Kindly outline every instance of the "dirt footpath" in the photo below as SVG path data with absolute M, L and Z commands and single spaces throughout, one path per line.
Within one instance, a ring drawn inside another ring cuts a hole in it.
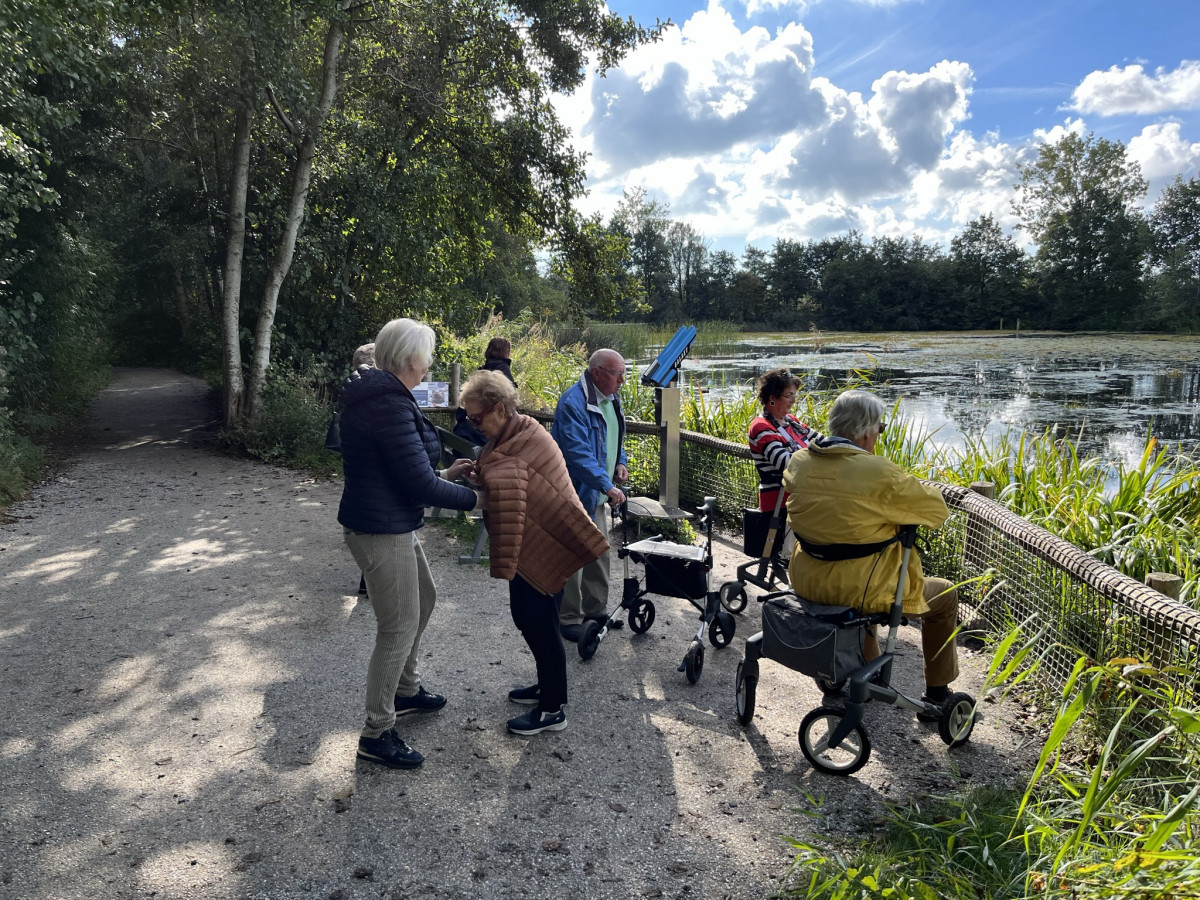
M 659 618 L 647 635 L 613 632 L 587 664 L 568 646 L 569 728 L 527 739 L 507 735 L 504 721 L 524 710 L 505 701 L 508 689 L 533 681 L 533 662 L 508 615 L 506 586 L 478 566 L 457 564 L 464 547 L 433 526 L 421 532 L 440 595 L 423 647 L 425 684 L 450 698 L 441 713 L 400 720 L 399 733 L 428 757 L 419 771 L 392 771 L 354 758 L 374 617 L 355 592 L 358 575 L 335 520 L 341 485 L 213 452 L 214 425 L 201 382 L 166 370 L 123 370 L 92 405 L 72 463 L 11 511 L 0 534 L 0 898 L 543 898 L 762 898 L 779 889 L 792 857 L 785 839 L 876 828 L 883 803 L 977 781 L 1009 778 L 1025 755 L 994 706 L 968 746 L 948 753 L 935 731 L 894 709 L 868 710 L 873 759 L 856 777 L 841 779 L 814 772 L 800 753 L 795 729 L 820 697 L 807 680 L 765 661 L 753 727 L 739 728 L 733 713 L 733 677 L 745 638 L 758 630 L 758 603 L 739 616 L 733 646 L 708 652 L 702 679 L 694 687 L 677 671 L 698 613 L 686 601 L 655 597 Z M 907 628 L 901 687 L 919 692 L 919 653 Z M 717 545 L 719 580 L 745 559 L 731 541 Z M 966 651 L 960 689 L 977 691 L 983 663 Z

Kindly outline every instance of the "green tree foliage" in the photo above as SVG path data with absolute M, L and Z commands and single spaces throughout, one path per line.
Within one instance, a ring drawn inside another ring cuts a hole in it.
M 1138 165 L 1127 159 L 1123 143 L 1070 133 L 1054 144 L 1043 145 L 1036 160 L 1024 167 L 1013 206 L 1023 227 L 1038 245 L 1035 264 L 1049 319 L 1060 327 L 1120 327 L 1140 300 L 1141 268 L 1145 250 L 1144 223 L 1136 205 L 1147 190 Z
M 973 220 L 963 232 L 951 240 L 949 258 L 950 272 L 963 323 L 999 327 L 1004 323 L 1014 323 L 1026 313 L 1024 300 L 1024 285 L 1027 267 L 1025 256 L 1012 238 L 1004 234 L 990 214 Z
M 1156 302 L 1157 326 L 1169 329 L 1200 330 L 1200 178 L 1193 177 L 1187 180 L 1178 177 L 1163 192 L 1150 219 L 1152 242 L 1151 256 L 1156 268 L 1153 284 Z
M 107 127 L 90 102 L 110 88 L 116 73 L 111 64 L 110 17 L 123 6 L 104 0 L 11 0 L 0 11 L 0 399 L 0 467 L 20 468 L 20 462 L 7 455 L 16 443 L 13 424 L 35 423 L 79 405 L 100 377 L 106 346 L 105 318 L 113 283 L 104 241 L 91 226 L 87 214 L 98 199 L 97 176 L 104 166 L 95 137 Z

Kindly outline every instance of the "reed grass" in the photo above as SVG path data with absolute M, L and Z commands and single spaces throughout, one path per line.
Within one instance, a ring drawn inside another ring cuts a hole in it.
M 884 831 L 871 840 L 854 843 L 797 841 L 789 895 L 814 900 L 875 897 L 899 900 L 974 900 L 978 898 L 1146 898 L 1196 896 L 1200 893 L 1200 852 L 1197 848 L 1200 787 L 1193 784 L 1197 745 L 1179 738 L 1200 732 L 1200 711 L 1183 704 L 1159 673 L 1131 658 L 1090 665 L 1082 655 L 1061 691 L 1041 754 L 1027 782 L 1021 787 L 990 786 L 889 807 Z M 1035 672 L 1039 662 L 1032 652 L 1042 635 L 1025 640 L 1019 627 L 995 648 L 987 682 L 1006 691 Z

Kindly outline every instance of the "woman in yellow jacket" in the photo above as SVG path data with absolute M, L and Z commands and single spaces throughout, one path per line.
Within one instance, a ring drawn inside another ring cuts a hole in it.
M 793 454 L 783 477 L 790 527 L 800 540 L 813 544 L 871 544 L 892 539 L 906 523 L 939 528 L 949 515 L 941 493 L 874 452 L 884 427 L 884 406 L 878 396 L 852 389 L 839 395 L 830 410 L 828 434 Z M 866 613 L 886 612 L 892 605 L 902 556 L 901 544 L 892 542 L 879 552 L 853 559 L 823 562 L 803 552 L 798 540 L 788 569 L 793 591 L 815 603 L 849 606 Z M 957 592 L 948 580 L 924 576 L 919 555 L 913 552 L 910 559 L 903 601 L 905 614 L 921 618 L 927 700 L 940 704 L 959 672 L 953 634 L 957 624 Z M 868 661 L 880 655 L 876 636 L 870 633 L 863 651 Z M 840 686 L 821 684 L 828 693 L 840 693 Z

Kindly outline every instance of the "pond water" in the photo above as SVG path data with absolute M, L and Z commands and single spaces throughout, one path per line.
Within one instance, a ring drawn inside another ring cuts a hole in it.
M 928 432 L 939 445 L 963 446 L 965 434 L 991 439 L 1006 431 L 1039 434 L 1054 426 L 1079 435 L 1083 453 L 1132 463 L 1140 458 L 1147 433 L 1189 454 L 1200 449 L 1200 338 L 1175 336 L 960 333 L 819 334 L 746 334 L 717 354 L 684 360 L 682 385 L 699 384 L 716 396 L 746 391 L 762 371 L 785 364 L 814 387 L 842 381 L 852 369 L 864 373 L 889 405 L 899 399 L 900 413 Z

